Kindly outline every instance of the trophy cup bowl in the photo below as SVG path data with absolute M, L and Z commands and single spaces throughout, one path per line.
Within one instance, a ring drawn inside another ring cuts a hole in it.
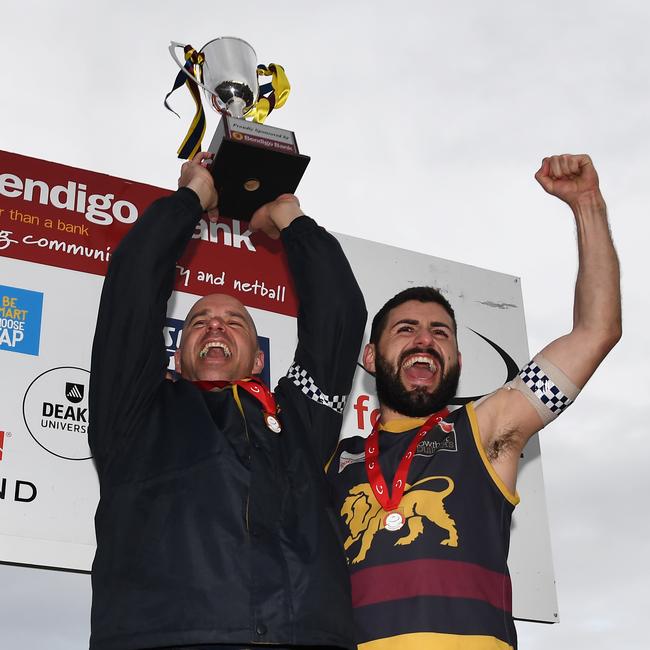
M 222 117 L 208 150 L 214 154 L 211 170 L 219 196 L 219 211 L 222 216 L 248 221 L 259 207 L 285 193 L 294 193 L 310 159 L 299 153 L 294 132 L 246 120 L 244 116 L 255 106 L 259 96 L 259 90 L 256 53 L 250 44 L 237 37 L 221 37 L 209 41 L 199 52 L 203 57 L 201 80 L 195 80 L 202 88 L 209 103 Z M 176 56 L 175 49 L 184 45 L 172 41 L 169 50 L 177 64 L 190 78 L 190 75 Z
M 212 40 L 201 49 L 205 59 L 202 67 L 204 91 L 207 99 L 215 110 L 219 112 L 226 112 L 236 118 L 242 118 L 247 111 L 253 107 L 258 98 L 259 90 L 257 72 L 257 56 L 252 46 L 242 39 L 231 37 L 223 37 Z

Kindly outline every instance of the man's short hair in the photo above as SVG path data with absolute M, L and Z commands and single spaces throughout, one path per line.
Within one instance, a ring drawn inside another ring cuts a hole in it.
M 415 300 L 424 303 L 430 302 L 438 304 L 442 306 L 451 318 L 453 323 L 454 332 L 455 336 L 457 332 L 457 326 L 454 311 L 449 302 L 437 289 L 427 286 L 420 286 L 418 287 L 411 287 L 404 290 L 397 294 L 385 303 L 375 316 L 372 322 L 370 338 L 370 343 L 377 344 L 385 328 L 389 313 L 395 308 L 408 301 Z

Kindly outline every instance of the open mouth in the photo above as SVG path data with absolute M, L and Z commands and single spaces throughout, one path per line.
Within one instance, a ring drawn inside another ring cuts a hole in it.
M 200 351 L 199 354 L 200 359 L 204 359 L 208 358 L 215 359 L 226 359 L 230 358 L 232 354 L 230 349 L 223 341 L 208 341 Z
M 402 371 L 407 379 L 413 383 L 419 384 L 431 382 L 435 376 L 439 372 L 440 367 L 437 361 L 429 355 L 416 354 L 406 358 L 401 367 Z

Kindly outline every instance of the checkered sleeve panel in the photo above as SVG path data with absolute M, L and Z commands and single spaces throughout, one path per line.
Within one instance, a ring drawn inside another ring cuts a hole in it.
M 294 362 L 287 372 L 287 376 L 301 391 L 305 395 L 310 399 L 332 409 L 342 415 L 345 406 L 347 395 L 337 395 L 329 396 L 319 389 L 311 376 L 302 368 Z
M 560 389 L 535 361 L 531 361 L 520 371 L 519 375 L 523 381 L 541 403 L 548 408 L 551 413 L 556 416 L 563 412 L 568 406 L 572 404 L 573 400 L 566 396 Z

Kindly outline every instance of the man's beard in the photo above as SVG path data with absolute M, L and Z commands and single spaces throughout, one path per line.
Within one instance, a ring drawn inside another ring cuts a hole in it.
M 434 413 L 445 407 L 456 393 L 460 376 L 460 367 L 457 361 L 445 371 L 444 363 L 440 355 L 433 348 L 415 348 L 405 351 L 401 356 L 394 372 L 387 360 L 377 352 L 375 368 L 376 388 L 380 403 L 399 413 L 408 417 L 423 417 Z M 432 392 L 425 387 L 416 387 L 408 391 L 402 382 L 399 369 L 406 357 L 418 353 L 429 354 L 437 360 L 439 367 L 438 372 L 443 374 L 438 386 Z

